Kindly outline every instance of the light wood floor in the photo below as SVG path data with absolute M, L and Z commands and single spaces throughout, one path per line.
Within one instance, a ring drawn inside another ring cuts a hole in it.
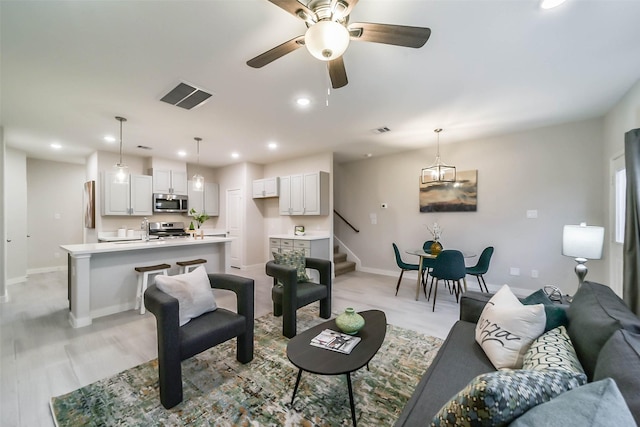
M 88 327 L 73 329 L 67 319 L 66 272 L 31 275 L 27 282 L 9 287 L 10 301 L 0 305 L 0 425 L 4 427 L 54 426 L 49 407 L 49 401 L 52 396 L 60 395 L 143 363 L 157 357 L 155 319 L 150 313 L 142 315 L 132 311 L 97 319 Z M 419 301 L 415 301 L 415 280 L 404 279 L 398 297 L 394 296 L 397 278 L 356 272 L 336 277 L 334 283 L 333 310 L 339 312 L 350 306 L 359 310 L 380 309 L 385 312 L 389 323 L 438 337 L 444 338 L 458 317 L 458 307 L 453 296 L 444 291 L 439 292 L 435 313 L 431 313 L 431 307 L 422 294 Z M 238 270 L 236 274 L 256 280 L 256 318 L 271 313 L 270 291 L 272 280 L 264 274 L 264 267 L 243 271 Z M 235 295 L 225 291 L 217 291 L 216 298 L 219 306 L 234 309 Z

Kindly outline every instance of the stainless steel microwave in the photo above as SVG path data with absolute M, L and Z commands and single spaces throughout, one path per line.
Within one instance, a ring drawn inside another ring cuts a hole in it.
M 153 211 L 160 213 L 179 213 L 188 212 L 188 196 L 184 195 L 153 193 Z

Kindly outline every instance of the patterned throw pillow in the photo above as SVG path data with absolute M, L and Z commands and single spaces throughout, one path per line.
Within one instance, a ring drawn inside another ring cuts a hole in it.
M 306 273 L 306 263 L 305 254 L 303 250 L 293 250 L 283 253 L 279 253 L 273 252 L 274 259 L 277 264 L 286 265 L 297 268 L 297 282 L 306 282 L 310 280 L 310 279 Z
M 523 305 L 505 284 L 487 303 L 477 323 L 475 331 L 475 339 L 480 345 L 485 353 L 496 369 L 508 368 L 513 369 L 521 368 L 524 354 L 533 340 L 540 336 L 544 331 L 546 320 L 543 304 L 529 305 Z
M 505 426 L 528 410 L 557 396 L 564 392 L 575 388 L 586 383 L 586 376 L 561 370 L 538 371 L 524 370 L 502 370 L 481 375 L 473 379 L 467 386 L 443 406 L 433 419 L 431 425 L 433 427 L 454 426 L 458 427 Z
M 538 370 L 558 369 L 565 370 L 579 374 L 584 374 L 584 371 L 578 359 L 565 327 L 561 326 L 545 333 L 533 341 L 533 342 L 525 354 L 523 362 L 523 369 Z

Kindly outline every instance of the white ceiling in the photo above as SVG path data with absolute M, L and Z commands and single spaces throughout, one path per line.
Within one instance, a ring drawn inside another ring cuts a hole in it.
M 441 144 L 601 116 L 640 78 L 640 0 L 569 0 L 557 9 L 543 11 L 538 0 L 446 0 L 424 1 L 396 0 L 361 0 L 351 14 L 351 22 L 374 22 L 430 27 L 433 35 L 423 48 L 416 49 L 353 41 L 344 56 L 349 85 L 331 92 L 326 106 L 328 79 L 325 64 L 312 58 L 303 47 L 258 70 L 248 67 L 245 61 L 305 31 L 305 23 L 265 0 L 153 1 L 1 1 L 1 120 L 7 145 L 26 151 L 30 157 L 79 162 L 94 150 L 118 151 L 118 144 L 103 141 L 105 134 L 118 135 L 117 114 L 127 118 L 123 132 L 125 157 L 130 154 L 175 158 L 178 150 L 188 151 L 187 161 L 196 162 L 194 136 L 203 137 L 200 162 L 215 167 L 245 161 L 263 164 L 332 149 L 340 162 L 418 148 L 436 143 L 433 128 L 442 127 Z M 189 111 L 158 101 L 163 95 L 182 80 L 214 93 L 206 104 Z M 309 96 L 313 103 L 303 111 L 294 104 L 299 95 Z M 376 135 L 371 129 L 387 126 L 392 132 Z M 280 147 L 270 152 L 265 145 L 274 140 Z M 56 152 L 49 147 L 54 141 L 63 146 Z M 152 146 L 153 151 L 141 151 L 136 145 Z M 241 154 L 237 160 L 229 156 L 234 150 Z

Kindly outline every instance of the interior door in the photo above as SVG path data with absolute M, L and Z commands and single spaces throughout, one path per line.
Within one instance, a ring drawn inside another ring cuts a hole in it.
M 241 268 L 242 262 L 243 222 L 242 197 L 240 189 L 229 189 L 226 194 L 226 218 L 228 237 L 234 238 L 231 243 L 230 266 L 236 268 Z
M 611 257 L 609 268 L 610 273 L 609 282 L 612 289 L 620 296 L 622 296 L 623 288 L 623 253 L 624 231 L 626 204 L 626 188 L 625 159 L 624 153 L 611 159 L 611 206 L 609 212 L 611 212 L 610 235 L 611 236 L 609 245 Z

